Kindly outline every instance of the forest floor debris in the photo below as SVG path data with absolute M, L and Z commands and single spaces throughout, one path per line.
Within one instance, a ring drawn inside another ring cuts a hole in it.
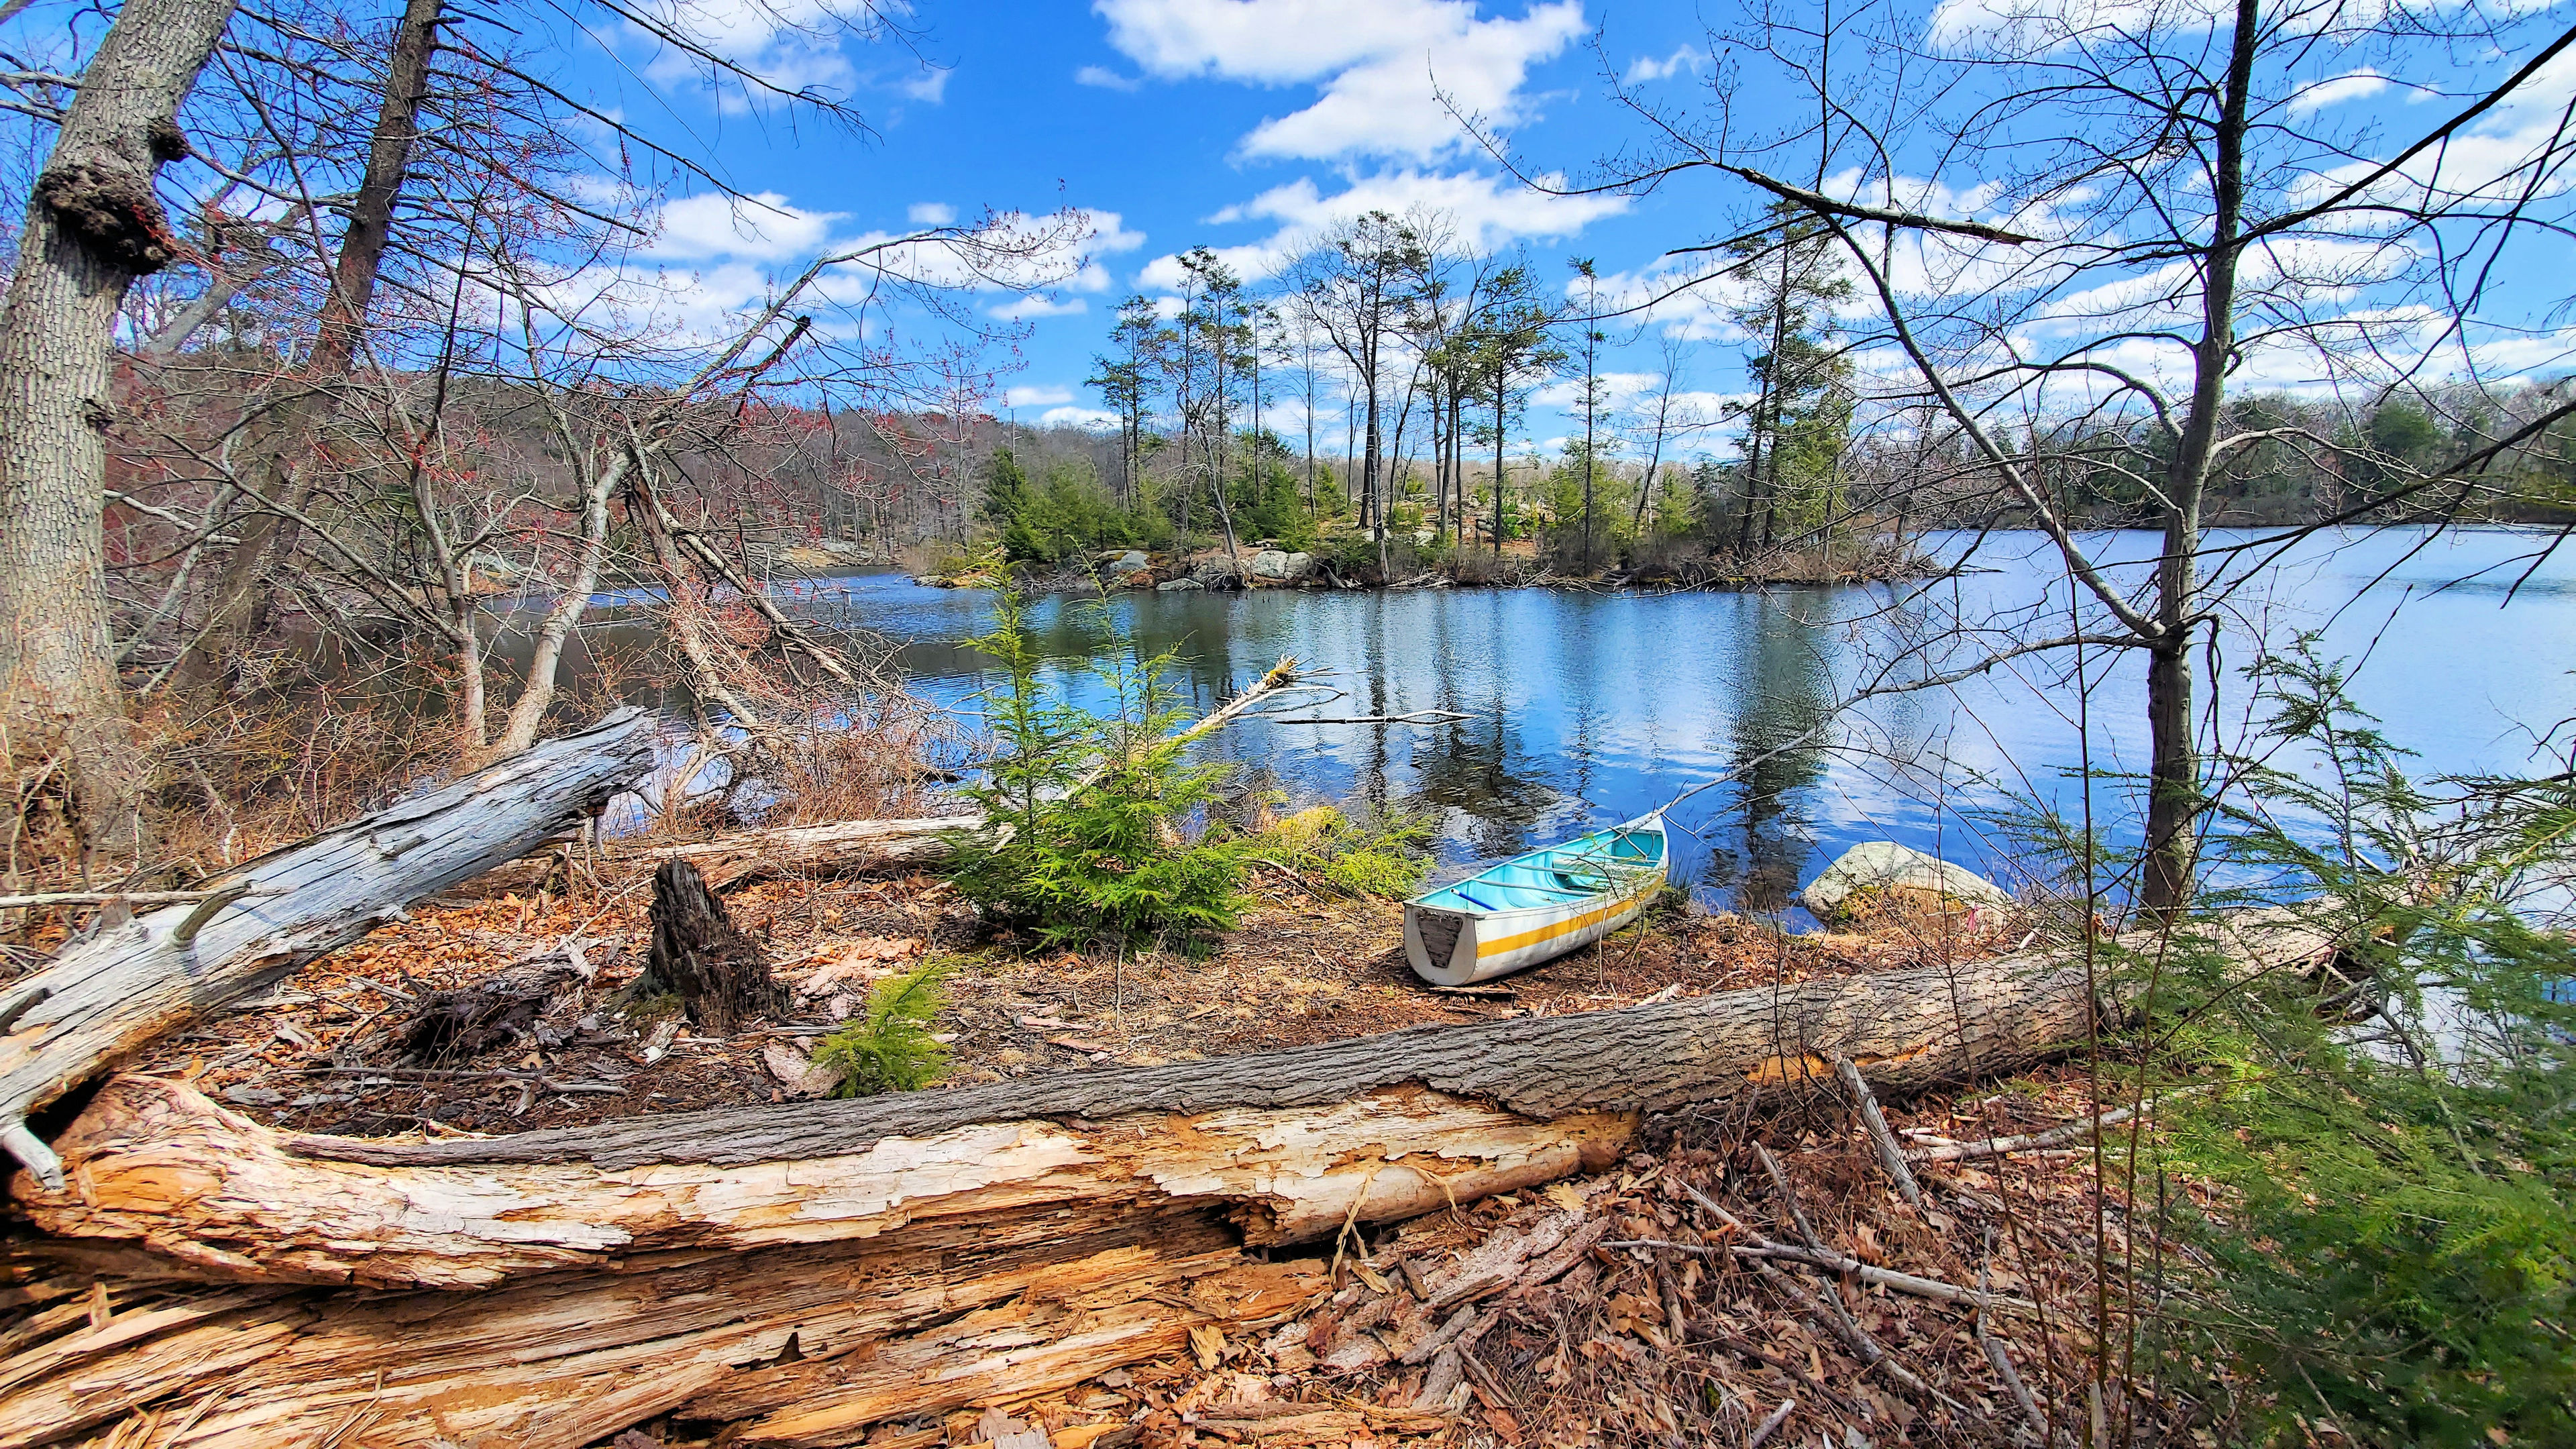
M 1612 1168 L 1346 1236 L 1335 1245 L 1333 1289 L 1280 1327 L 1241 1337 L 1195 1334 L 1189 1353 L 1112 1371 L 1070 1388 L 984 1408 L 878 1425 L 872 1445 L 1046 1445 L 1053 1449 L 1242 1445 L 1500 1446 L 1575 1444 L 1981 1445 L 2079 1441 L 2077 1397 L 2051 1387 L 2083 1380 L 2090 1351 L 2094 1210 L 2089 1154 L 2038 1152 L 1924 1170 L 1925 1207 L 1900 1201 L 1843 1101 L 1824 1096 L 1752 1121 L 1682 1114 L 1664 1122 L 1658 1145 Z M 2083 1072 L 2068 1066 L 1889 1111 L 1900 1133 L 1950 1138 L 2027 1131 L 2089 1116 Z M 1744 1250 L 1812 1233 L 1829 1253 L 1938 1283 L 2036 1301 L 2038 1311 L 1991 1312 Z M 719 1445 L 721 1425 L 657 1422 L 619 1449 Z M 2129 1405 L 2141 1424 L 2166 1417 L 2173 1405 Z M 2115 1253 L 2127 1251 L 2121 1216 L 2107 1215 Z
M 936 956 L 953 963 L 936 1029 L 953 1054 L 946 1086 L 1109 1065 L 1147 1065 L 1519 1015 L 1569 1013 L 1631 1005 L 1659 994 L 1691 995 L 1921 964 L 1930 950 L 1973 961 L 2011 944 L 1989 935 L 1941 935 L 1939 921 L 1861 933 L 1789 932 L 1750 917 L 1660 912 L 1597 946 L 1470 994 L 1428 990 L 1402 960 L 1400 907 L 1382 900 L 1311 896 L 1303 886 L 1256 871 L 1256 904 L 1241 927 L 1203 959 L 1165 952 L 1028 955 L 979 937 L 971 911 L 938 879 L 759 880 L 727 897 L 733 919 L 762 942 L 795 1003 L 785 1015 L 720 1038 L 677 1020 L 675 999 L 626 999 L 648 953 L 649 869 L 568 890 L 432 903 L 288 977 L 273 989 L 156 1046 L 133 1069 L 178 1076 L 252 1118 L 291 1129 L 353 1135 L 515 1131 L 655 1113 L 780 1101 L 830 1090 L 803 1068 L 810 1048 L 864 1009 L 869 986 Z M 418 1003 L 434 994 L 472 1026 L 436 1054 L 405 1049 Z M 489 994 L 495 981 L 526 988 L 507 1000 Z
M 1927 1201 L 1903 1202 L 1851 1104 L 1826 1082 L 1755 1116 L 1687 1111 L 1656 1122 L 1652 1147 L 1610 1170 L 1455 1207 L 1334 1242 L 1334 1290 L 1278 1329 L 1234 1339 L 1200 1333 L 1186 1355 L 1109 1372 L 1066 1392 L 876 1428 L 866 1442 L 1104 1449 L 1182 1445 L 1661 1443 L 2039 1443 L 2023 1398 L 2082 1378 L 2096 1221 L 2088 1148 L 2060 1147 L 1916 1167 Z M 1238 1053 L 1477 1019 L 1609 1009 L 1648 1000 L 1991 956 L 2014 946 L 2010 930 L 1960 935 L 1956 917 L 1883 917 L 1853 932 L 1786 932 L 1766 920 L 1665 910 L 1589 950 L 1466 994 L 1424 988 L 1402 961 L 1400 908 L 1384 901 L 1317 898 L 1297 881 L 1262 879 L 1256 909 L 1210 956 L 1026 954 L 978 937 L 972 914 L 936 879 L 765 880 L 734 891 L 727 908 L 767 949 L 793 1009 L 722 1039 L 691 1030 L 670 1000 L 625 1000 L 648 951 L 649 876 L 642 872 L 553 892 L 436 902 L 291 976 L 266 995 L 165 1044 L 137 1068 L 181 1076 L 245 1114 L 288 1128 L 362 1135 L 496 1133 L 820 1094 L 807 1051 L 864 1003 L 867 986 L 935 957 L 955 962 L 938 1027 L 955 1054 L 948 1084 Z M 1890 1130 L 1909 1144 L 1978 1141 L 2058 1127 L 2088 1115 L 2082 1076 L 2071 1069 L 1887 1107 Z M 617 1449 L 718 1443 L 722 1425 L 660 1422 L 622 1433 Z M 458 1034 L 432 1066 L 404 1045 L 430 1000 L 451 1006 Z

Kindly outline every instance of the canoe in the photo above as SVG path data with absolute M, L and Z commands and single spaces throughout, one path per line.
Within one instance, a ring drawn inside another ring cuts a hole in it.
M 1407 902 L 1404 943 L 1413 970 L 1435 985 L 1465 985 L 1494 978 L 1549 960 L 1600 939 L 1638 916 L 1663 888 L 1668 873 L 1668 847 L 1661 811 L 1523 855 Z

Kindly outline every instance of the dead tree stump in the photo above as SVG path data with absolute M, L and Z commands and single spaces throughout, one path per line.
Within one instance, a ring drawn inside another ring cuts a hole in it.
M 652 978 L 680 995 L 691 1022 L 711 1032 L 730 1033 L 743 1020 L 782 1010 L 785 998 L 760 945 L 732 922 L 721 900 L 708 889 L 696 866 L 677 858 L 664 861 L 656 870 L 650 915 L 652 930 L 648 970 Z

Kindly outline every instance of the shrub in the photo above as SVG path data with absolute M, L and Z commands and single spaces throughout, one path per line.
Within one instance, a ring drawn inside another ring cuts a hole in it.
M 1390 811 L 1355 819 L 1332 807 L 1320 806 L 1289 817 L 1248 841 L 1249 852 L 1351 895 L 1403 899 L 1413 894 L 1431 863 L 1426 848 L 1434 827 L 1431 815 Z
M 992 924 L 1029 931 L 1041 947 L 1083 947 L 1107 941 L 1170 943 L 1194 952 L 1240 921 L 1243 846 L 1220 830 L 1191 832 L 1215 798 L 1226 766 L 1187 763 L 1185 746 L 1167 737 L 1183 715 L 1165 675 L 1171 656 L 1137 657 L 1131 648 L 1103 650 L 1097 670 L 1115 703 L 1115 713 L 1097 717 L 1071 704 L 1040 676 L 1038 653 L 1027 626 L 1027 602 L 999 566 L 995 627 L 973 642 L 1003 665 L 1004 683 L 985 695 L 1001 746 L 984 783 L 967 791 L 1002 830 L 961 835 L 950 879 Z M 1108 611 L 1096 606 L 1095 618 L 1107 629 Z
M 2213 762 L 2236 787 L 2206 805 L 2216 823 L 2203 850 L 2211 877 L 2234 888 L 2206 892 L 2204 906 L 2299 900 L 2348 945 L 2322 983 L 2291 976 L 2242 981 L 2177 931 L 2175 948 L 2120 968 L 2148 997 L 2147 1072 L 2223 1084 L 2159 1114 L 2168 1133 L 2136 1165 L 2140 1213 L 2192 1254 L 2126 1265 L 2159 1395 L 2199 1402 L 2220 1442 L 2312 1444 L 2329 1421 L 2337 1441 L 2360 1444 L 2576 1443 L 2576 1240 L 2576 997 L 2576 944 L 2556 922 L 2576 859 L 2576 777 L 2419 779 L 2346 694 L 2344 676 L 2305 641 L 2251 670 L 2271 717 L 2250 756 Z M 2052 819 L 2026 832 L 2119 878 L 2135 859 L 2087 849 Z M 2203 1189 L 2168 1193 L 2169 1174 Z
M 950 1056 L 947 1045 L 934 1039 L 930 1028 L 944 999 L 942 985 L 951 968 L 944 962 L 933 958 L 909 973 L 877 983 L 872 989 L 864 1018 L 824 1038 L 815 1055 L 816 1063 L 843 1073 L 834 1095 L 842 1097 L 871 1096 L 887 1091 L 913 1091 L 931 1084 L 944 1071 Z

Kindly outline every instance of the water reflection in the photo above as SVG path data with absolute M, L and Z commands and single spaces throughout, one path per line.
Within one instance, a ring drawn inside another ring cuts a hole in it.
M 1874 699 L 1839 726 L 1845 744 L 1772 753 L 1806 733 L 1895 647 L 1952 617 L 1989 618 L 2051 607 L 2063 575 L 2037 538 L 1988 542 L 1977 561 L 1995 571 L 1946 581 L 1905 609 L 1882 588 L 1652 595 L 1438 589 L 1364 594 L 1124 594 L 1102 606 L 1059 598 L 1037 609 L 1036 628 L 1053 677 L 1086 701 L 1103 697 L 1089 669 L 1112 625 L 1149 653 L 1172 652 L 1175 684 L 1203 711 L 1292 654 L 1341 694 L 1315 712 L 1376 717 L 1437 708 L 1469 718 L 1421 725 L 1239 726 L 1211 740 L 1210 751 L 1264 771 L 1293 797 L 1415 806 L 1437 813 L 1439 853 L 1453 870 L 1653 809 L 1684 787 L 1736 767 L 1746 778 L 1687 803 L 1676 816 L 1676 874 L 1714 900 L 1772 911 L 1833 854 L 1859 840 L 1894 839 L 1997 870 L 1960 808 L 1994 802 L 1998 783 L 2056 797 L 2079 758 L 2073 712 L 2050 664 L 2000 670 L 1950 691 Z M 2245 633 L 2326 627 L 2329 652 L 2370 657 L 2354 687 L 2393 738 L 2423 753 L 2425 773 L 2523 765 L 2530 732 L 2576 713 L 2576 688 L 2564 671 L 2576 629 L 2576 562 L 2554 561 L 2503 609 L 2499 589 L 2429 588 L 2530 553 L 2529 536 L 2488 530 L 2425 540 L 2414 531 L 2325 538 L 2271 567 L 2220 637 L 2231 668 L 2253 654 Z M 825 625 L 855 620 L 902 644 L 898 658 L 927 695 L 965 709 L 989 682 L 984 658 L 961 642 L 984 626 L 983 594 L 929 589 L 885 572 L 816 582 L 800 606 Z M 2116 660 L 2092 700 L 2092 754 L 2099 769 L 2137 769 L 2146 744 L 2135 668 Z M 2111 551 L 2151 557 L 2152 536 L 2106 538 Z M 2222 698 L 2241 717 L 2243 683 L 2228 678 Z M 2097 814 L 2116 823 L 2124 804 L 2097 794 Z M 604 647 L 621 626 L 589 630 Z

